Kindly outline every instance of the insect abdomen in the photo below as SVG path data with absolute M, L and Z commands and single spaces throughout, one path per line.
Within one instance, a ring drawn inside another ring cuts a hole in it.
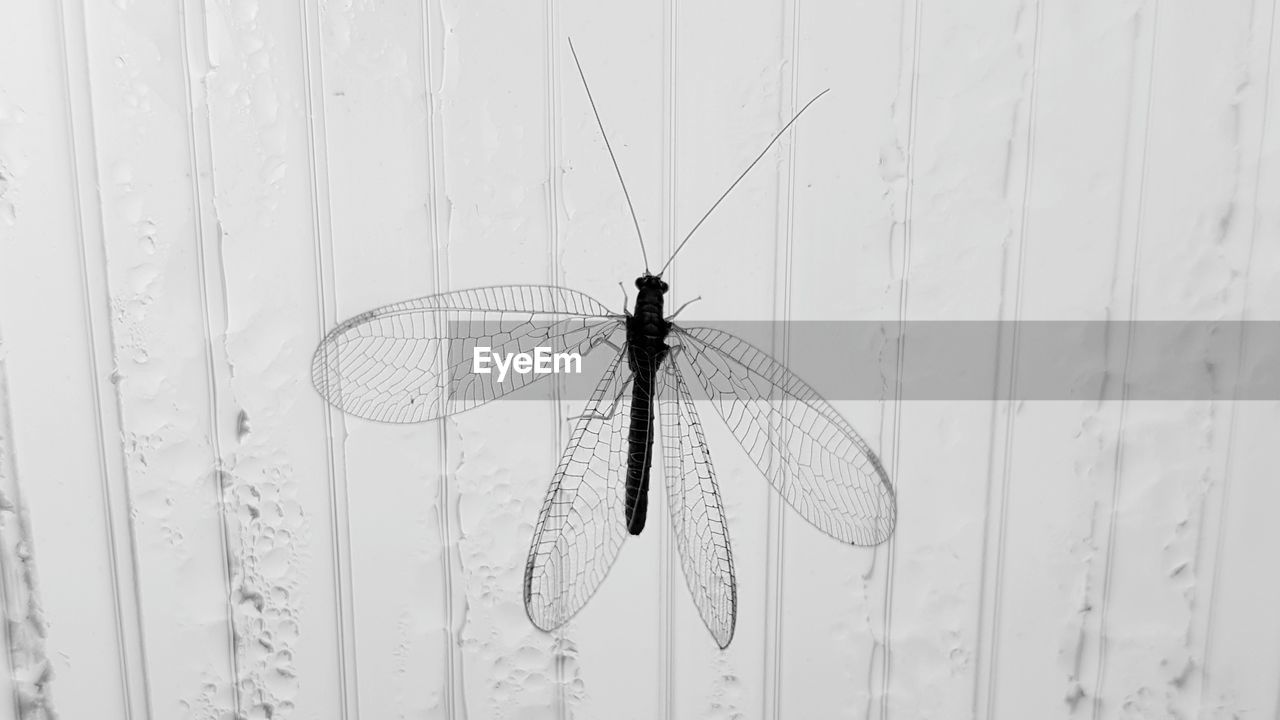
M 626 516 L 629 534 L 639 535 L 644 527 L 647 515 L 647 501 L 652 457 L 654 426 L 653 393 L 660 358 L 644 353 L 637 353 L 631 401 L 626 481 Z

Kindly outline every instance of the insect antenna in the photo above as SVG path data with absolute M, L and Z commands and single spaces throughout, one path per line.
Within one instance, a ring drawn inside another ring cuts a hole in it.
M 599 114 L 584 73 L 570 37 L 568 43 L 598 126 L 604 141 L 627 203 L 640 246 L 645 267 L 645 273 L 649 275 L 649 269 L 646 252 L 637 217 L 617 160 Z
M 657 276 L 660 277 L 678 253 L 703 223 L 761 159 L 767 154 L 770 149 L 813 103 L 828 92 L 829 88 L 823 90 L 806 103 L 773 137 L 765 147 L 737 178 L 712 205 L 693 227 L 676 248 L 669 259 L 662 267 Z

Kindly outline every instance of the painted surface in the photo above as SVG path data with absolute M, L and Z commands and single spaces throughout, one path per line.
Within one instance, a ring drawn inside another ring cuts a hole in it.
M 1040 1 L 786 2 L 324 2 L 61 0 L 0 6 L 0 537 L 8 668 L 0 718 L 343 718 L 1275 718 L 1280 710 L 1280 596 L 1276 402 L 892 402 L 839 405 L 883 457 L 898 491 L 901 518 L 894 541 L 873 551 L 839 546 L 787 512 L 717 420 L 704 411 L 733 538 L 740 590 L 739 632 L 729 651 L 716 651 L 689 602 L 662 517 L 626 549 L 598 595 L 563 632 L 543 635 L 525 620 L 519 582 L 536 515 L 575 404 L 501 402 L 436 425 L 389 426 L 348 419 L 325 407 L 308 382 L 310 352 L 327 327 L 366 308 L 439 290 L 502 283 L 564 283 L 612 304 L 642 268 L 627 214 L 564 41 L 574 37 L 628 181 L 652 258 L 661 258 L 793 110 L 823 87 L 832 91 L 706 225 L 669 274 L 676 303 L 702 295 L 682 319 L 1280 319 L 1280 75 L 1275 2 Z M 993 371 L 1003 384 L 1018 383 L 1017 334 L 992 342 Z M 1128 336 L 1114 340 L 1114 382 L 1124 383 Z M 858 358 L 859 371 L 889 374 L 885 358 Z

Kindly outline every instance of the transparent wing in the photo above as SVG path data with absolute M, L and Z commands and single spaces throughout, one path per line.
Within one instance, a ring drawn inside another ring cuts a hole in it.
M 562 625 L 580 610 L 597 589 L 613 563 L 627 534 L 624 513 L 624 484 L 630 404 L 630 380 L 620 366 L 625 355 L 625 346 L 600 380 L 575 427 L 551 483 L 535 527 L 524 578 L 524 598 L 527 615 L 536 627 L 549 631 Z
M 733 639 L 737 609 L 736 584 L 729 538 L 716 479 L 701 425 L 692 397 L 673 358 L 661 370 L 658 398 L 666 484 L 671 525 L 686 582 L 702 620 L 720 647 L 725 649 Z
M 504 286 L 450 292 L 389 305 L 357 315 L 338 325 L 317 347 L 312 364 L 313 384 L 327 401 L 347 413 L 371 420 L 400 423 L 427 421 L 467 410 L 530 384 L 546 375 L 508 372 L 501 383 L 497 373 L 473 373 L 473 353 L 478 346 L 505 356 L 545 347 L 552 353 L 587 353 L 620 327 L 621 318 L 590 297 L 569 289 L 547 286 Z
M 843 542 L 867 546 L 887 541 L 896 523 L 895 495 L 880 461 L 863 440 L 834 408 L 809 386 L 767 354 L 734 335 L 712 328 L 674 328 L 683 348 L 676 356 L 690 367 L 716 409 L 762 473 L 789 504 L 814 526 Z

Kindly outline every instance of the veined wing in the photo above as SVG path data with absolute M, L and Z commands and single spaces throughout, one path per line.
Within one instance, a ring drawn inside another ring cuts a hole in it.
M 612 565 L 627 534 L 624 507 L 624 481 L 631 396 L 630 381 L 621 365 L 626 353 L 625 345 L 599 382 L 576 425 L 557 468 L 537 520 L 524 577 L 524 599 L 527 615 L 534 625 L 546 631 L 558 628 L 575 615 L 595 592 Z
M 403 423 L 431 420 L 467 410 L 518 389 L 546 375 L 509 372 L 499 383 L 497 373 L 473 373 L 473 354 L 476 347 L 488 347 L 492 353 L 507 355 L 534 351 L 535 347 L 547 347 L 551 353 L 575 352 L 583 356 L 620 327 L 621 318 L 590 297 L 572 290 L 549 286 L 505 286 L 455 291 L 388 305 L 357 315 L 340 324 L 322 340 L 312 359 L 313 384 L 328 402 L 349 414 L 376 421 Z
M 696 408 L 679 368 L 672 357 L 661 370 L 658 397 L 666 485 L 671 524 L 687 585 L 703 621 L 721 649 L 729 645 L 734 635 L 737 607 L 736 584 L 729 538 L 715 475 Z
M 789 504 L 818 529 L 842 541 L 858 545 L 876 545 L 888 539 L 896 523 L 895 495 L 880 461 L 863 440 L 826 400 L 772 357 L 738 337 L 713 328 L 674 328 L 684 348 L 675 355 L 690 366 L 716 409 L 762 473 Z

